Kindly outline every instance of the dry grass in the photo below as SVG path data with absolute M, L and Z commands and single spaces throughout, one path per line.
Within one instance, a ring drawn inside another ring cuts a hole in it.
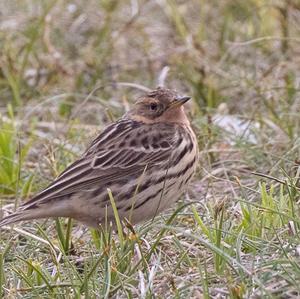
M 169 87 L 194 96 L 189 112 L 198 135 L 202 155 L 198 174 L 187 195 L 174 209 L 155 219 L 117 236 L 107 231 L 100 234 L 67 220 L 26 223 L 2 230 L 0 242 L 0 294 L 7 298 L 29 298 L 38 297 L 61 298 L 293 298 L 300 296 L 299 237 L 299 151 L 300 99 L 299 95 L 300 61 L 300 6 L 297 0 L 280 1 L 262 0 L 182 1 L 168 0 L 138 1 L 96 0 L 76 1 L 0 0 L 0 203 L 4 214 L 43 187 L 80 154 L 88 142 L 103 126 L 124 113 L 141 88 L 152 88 L 162 81 Z

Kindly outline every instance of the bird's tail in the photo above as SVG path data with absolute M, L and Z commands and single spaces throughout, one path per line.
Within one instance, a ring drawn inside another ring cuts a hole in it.
M 72 207 L 68 201 L 61 200 L 55 205 L 43 205 L 34 203 L 26 204 L 21 206 L 13 213 L 7 216 L 0 220 L 0 228 L 5 225 L 7 225 L 21 221 L 53 217 L 70 217 L 69 211 L 71 211 Z
M 48 212 L 49 209 L 40 209 L 34 206 L 33 207 L 25 205 L 19 207 L 16 211 L 0 220 L 0 228 L 5 225 L 7 225 L 22 221 L 30 220 L 35 219 L 46 218 L 47 216 L 51 216 Z
M 0 229 L 3 226 L 7 225 L 21 221 L 31 219 L 27 217 L 29 217 L 29 214 L 23 211 L 17 211 L 7 216 L 0 220 Z

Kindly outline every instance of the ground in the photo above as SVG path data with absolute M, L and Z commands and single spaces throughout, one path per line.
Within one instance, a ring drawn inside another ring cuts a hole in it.
M 0 1 L 0 197 L 1 215 L 5 215 L 44 187 L 81 153 L 89 142 L 105 125 L 121 116 L 143 89 L 163 84 L 193 98 L 187 110 L 198 138 L 200 154 L 198 171 L 188 191 L 176 206 L 151 221 L 116 233 L 94 231 L 67 219 L 26 222 L 0 230 L 0 294 L 7 298 L 293 298 L 300 297 L 299 149 L 300 101 L 299 93 L 300 75 L 300 5 L 298 0 L 212 0 L 176 0 L 86 1 L 48 0 Z

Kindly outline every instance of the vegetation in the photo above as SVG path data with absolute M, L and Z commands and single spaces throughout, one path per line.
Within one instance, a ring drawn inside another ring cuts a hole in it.
M 201 155 L 198 173 L 188 193 L 177 206 L 152 221 L 114 233 L 108 229 L 101 232 L 90 230 L 68 219 L 37 221 L 3 228 L 0 232 L 0 297 L 11 298 L 208 298 L 294 298 L 300 295 L 300 230 L 299 205 L 300 99 L 299 95 L 300 5 L 298 0 L 210 0 L 150 0 L 101 0 L 71 1 L 63 0 L 0 1 L 0 197 L 1 213 L 6 214 L 46 185 L 80 154 L 91 138 L 110 121 L 122 115 L 143 86 L 151 89 L 162 83 L 194 97 L 188 110 L 198 136 Z M 217 119 L 227 119 L 226 125 Z

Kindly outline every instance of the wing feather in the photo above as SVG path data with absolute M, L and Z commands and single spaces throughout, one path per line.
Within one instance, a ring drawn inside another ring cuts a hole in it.
M 23 205 L 24 208 L 30 208 L 33 204 L 44 203 L 53 199 L 66 198 L 66 196 L 85 190 L 93 190 L 93 188 L 113 182 L 117 182 L 128 176 L 140 176 L 143 172 L 145 168 L 149 169 L 159 164 L 167 163 L 172 151 L 173 147 L 177 145 L 179 136 L 176 133 L 174 126 L 168 125 L 163 126 L 154 124 L 148 125 L 134 121 L 125 119 L 121 120 L 107 127 L 90 145 L 81 158 L 80 158 L 68 167 L 44 190 Z

